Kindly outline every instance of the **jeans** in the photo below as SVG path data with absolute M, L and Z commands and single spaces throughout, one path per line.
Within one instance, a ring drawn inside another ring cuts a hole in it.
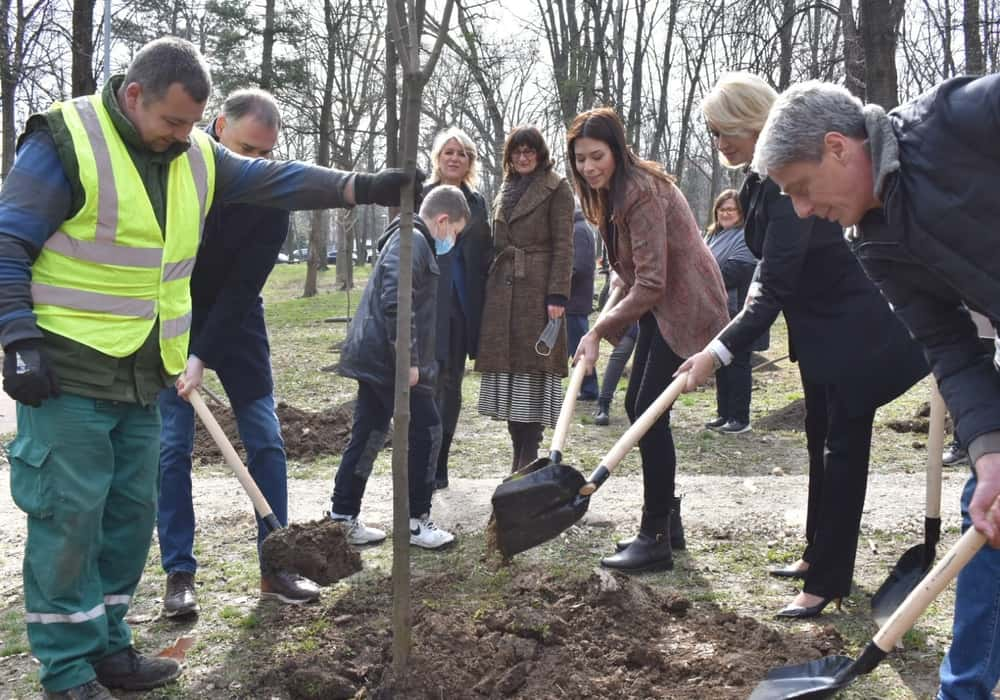
M 394 390 L 359 380 L 351 437 L 335 477 L 332 499 L 332 513 L 356 517 L 360 511 L 362 498 L 378 452 L 384 444 L 394 409 Z M 408 443 L 409 506 L 410 516 L 415 518 L 429 513 L 437 464 L 434 460 L 438 452 L 441 438 L 441 424 L 434 398 L 431 393 L 412 388 L 410 392 L 410 415 Z
M 195 518 L 193 506 L 191 474 L 195 416 L 192 405 L 178 396 L 174 387 L 161 390 L 159 401 L 162 423 L 160 438 L 160 484 L 157 523 L 163 569 L 168 573 L 181 571 L 194 573 L 198 567 L 193 552 Z M 285 451 L 272 393 L 245 404 L 233 406 L 239 433 L 247 454 L 247 467 L 279 522 L 287 525 L 287 472 Z M 258 516 L 258 550 L 268 531 Z
M 626 412 L 632 424 L 655 401 L 671 382 L 673 374 L 683 361 L 667 344 L 660 332 L 655 317 L 648 311 L 640 320 L 633 365 L 625 400 Z M 670 426 L 670 411 L 668 410 L 654 422 L 652 426 L 639 441 L 643 475 L 644 497 L 644 511 L 653 516 L 663 516 L 669 513 L 673 504 L 676 467 L 676 454 Z
M 610 405 L 619 381 L 627 363 L 635 347 L 636 337 L 632 334 L 626 334 L 613 349 L 609 357 L 601 383 L 601 388 L 599 400 Z
M 1000 678 L 1000 551 L 986 544 L 958 574 L 955 601 L 952 642 L 940 668 L 941 687 L 937 696 L 938 700 L 989 700 Z M 971 524 L 968 507 L 977 483 L 974 470 L 963 491 L 961 502 L 964 532 Z
M 578 314 L 566 313 L 566 317 L 568 348 L 570 359 L 574 356 L 581 338 L 589 331 L 589 323 L 587 314 Z M 596 370 L 592 373 L 585 376 L 580 391 L 580 399 L 597 400 L 599 392 Z

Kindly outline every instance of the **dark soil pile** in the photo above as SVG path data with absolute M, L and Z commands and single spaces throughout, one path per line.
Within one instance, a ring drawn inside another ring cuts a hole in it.
M 321 585 L 329 585 L 362 570 L 362 561 L 359 552 L 347 543 L 347 527 L 328 519 L 304 523 L 296 523 L 273 532 L 264 540 L 262 547 L 262 560 L 270 571 L 288 571 L 297 573 L 310 579 Z
M 885 425 L 897 433 L 914 433 L 929 434 L 929 423 L 930 407 L 929 402 L 925 402 L 917 409 L 912 419 L 892 420 L 886 421 Z M 945 418 L 945 430 L 946 434 L 950 434 L 953 430 L 953 423 L 949 413 Z
M 754 428 L 761 430 L 794 430 L 800 432 L 804 430 L 805 410 L 804 399 L 798 399 L 783 407 L 753 421 Z
M 288 458 L 305 461 L 324 455 L 342 453 L 349 440 L 353 418 L 353 401 L 319 412 L 304 411 L 280 401 L 276 408 Z M 193 458 L 211 462 L 222 462 L 223 457 L 208 431 L 197 422 Z M 242 448 L 234 415 L 230 408 L 210 405 L 212 412 L 230 440 L 245 459 L 245 453 Z
M 366 596 L 349 593 L 327 612 L 330 618 L 318 648 L 263 670 L 260 692 L 272 687 L 296 699 L 365 697 L 415 700 L 447 698 L 713 698 L 746 698 L 771 667 L 816 658 L 842 650 L 842 640 L 832 628 L 816 628 L 811 632 L 781 632 L 752 620 L 655 589 L 627 577 L 599 571 L 587 581 L 570 581 L 554 574 L 516 573 L 499 597 L 486 603 L 461 591 L 462 574 L 456 573 L 414 580 L 413 646 L 406 685 L 392 679 L 389 580 L 376 582 L 385 592 Z M 287 615 L 309 615 L 309 610 L 288 610 Z

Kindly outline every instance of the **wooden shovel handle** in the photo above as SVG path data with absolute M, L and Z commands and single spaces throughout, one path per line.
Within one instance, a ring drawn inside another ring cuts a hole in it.
M 931 389 L 929 428 L 927 445 L 928 457 L 926 475 L 926 518 L 931 519 L 940 519 L 942 480 L 942 458 L 944 438 L 946 406 L 932 375 L 931 379 L 932 391 Z
M 250 498 L 258 514 L 273 530 L 277 521 L 267 501 L 240 458 L 219 424 L 205 403 L 199 392 L 196 388 L 190 392 L 188 398 L 194 409 L 221 451 L 227 463 Z
M 582 362 L 578 362 L 573 369 L 553 435 L 550 450 L 554 453 L 562 453 L 573 417 L 576 401 L 585 376 L 585 369 Z M 606 314 L 619 300 L 621 296 L 621 288 L 615 287 L 610 293 L 608 298 L 595 323 L 599 322 Z
M 899 640 L 911 627 L 928 606 L 940 593 L 986 542 L 986 538 L 971 526 L 966 532 L 948 551 L 939 562 L 921 581 L 879 630 L 871 641 L 887 654 L 893 649 Z
M 580 496 L 589 496 L 600 486 L 610 473 L 639 441 L 652 426 L 672 405 L 683 391 L 689 372 L 683 372 L 675 378 L 653 403 L 641 414 L 612 447 L 588 481 L 579 491 Z

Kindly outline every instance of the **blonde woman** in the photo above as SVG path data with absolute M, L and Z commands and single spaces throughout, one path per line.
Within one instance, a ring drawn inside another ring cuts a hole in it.
M 791 358 L 798 362 L 805 398 L 805 428 L 809 458 L 809 486 L 805 552 L 789 567 L 771 570 L 773 576 L 804 579 L 803 590 L 776 615 L 783 618 L 817 617 L 831 601 L 839 601 L 850 593 L 861 516 L 865 498 L 873 420 L 876 408 L 907 390 L 928 371 L 922 355 L 845 245 L 840 225 L 818 218 L 798 219 L 791 202 L 773 182 L 749 170 L 759 134 L 777 93 L 756 75 L 741 72 L 724 75 L 703 101 L 701 109 L 724 165 L 748 171 L 738 199 L 745 214 L 745 239 L 749 250 L 761 260 L 750 297 L 742 310 L 706 348 L 689 358 L 678 371 L 690 370 L 687 389 L 693 390 L 740 352 L 745 352 L 782 311 L 787 323 Z
M 452 127 L 438 134 L 434 141 L 431 153 L 432 176 L 424 191 L 424 195 L 440 185 L 457 186 L 465 195 L 472 216 L 459 236 L 452 251 L 438 258 L 440 270 L 436 324 L 438 374 L 435 397 L 442 422 L 442 436 L 433 477 L 435 490 L 448 488 L 448 460 L 462 404 L 462 385 L 467 358 L 476 359 L 485 293 L 485 285 L 492 256 L 492 246 L 489 215 L 484 197 L 477 191 L 479 162 L 476 145 L 462 129 Z

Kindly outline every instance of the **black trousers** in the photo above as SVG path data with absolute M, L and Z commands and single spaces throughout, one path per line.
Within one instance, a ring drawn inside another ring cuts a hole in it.
M 743 423 L 749 423 L 749 414 L 752 387 L 751 364 L 751 353 L 747 351 L 733 355 L 732 361 L 728 366 L 722 367 L 716 372 L 716 387 L 718 416 Z
M 462 406 L 462 384 L 465 374 L 467 349 L 465 320 L 461 312 L 453 311 L 450 315 L 449 325 L 448 360 L 440 366 L 436 385 L 435 402 L 441 418 L 442 434 L 440 448 L 436 457 L 436 479 L 440 481 L 448 481 L 448 465 L 450 450 Z
M 640 320 L 633 365 L 625 400 L 625 408 L 630 421 L 634 422 L 670 384 L 673 374 L 683 361 L 667 344 L 661 335 L 654 316 L 647 312 Z M 653 517 L 667 515 L 671 508 L 674 491 L 676 467 L 676 454 L 667 411 L 656 421 L 639 442 L 643 474 L 644 496 L 644 510 Z
M 804 592 L 828 598 L 844 597 L 850 593 L 862 512 L 866 493 L 872 433 L 875 409 L 863 413 L 851 412 L 838 394 L 836 386 L 808 383 L 803 379 L 806 409 L 805 425 L 809 458 L 809 477 L 806 533 L 807 545 L 802 558 L 811 565 L 803 588 Z
M 394 409 L 394 393 L 392 389 L 359 381 L 351 437 L 335 477 L 331 511 L 340 515 L 357 516 L 360 511 L 362 498 L 378 452 L 385 443 Z M 408 476 L 410 516 L 415 518 L 430 512 L 433 489 L 434 467 L 431 461 L 439 446 L 441 433 L 440 419 L 431 393 L 414 387 L 410 392 L 410 418 L 408 440 Z
M 630 335 L 626 335 L 619 342 L 612 351 L 609 357 L 600 386 L 599 400 L 605 402 L 610 405 L 619 381 L 627 363 L 636 345 L 636 338 Z

